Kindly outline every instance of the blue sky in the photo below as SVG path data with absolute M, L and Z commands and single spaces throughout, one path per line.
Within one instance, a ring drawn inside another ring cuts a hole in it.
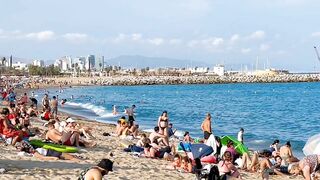
M 0 12 L 0 55 L 6 55 L 13 54 L 18 57 L 35 58 L 49 60 L 65 55 L 75 56 L 79 55 L 96 54 L 103 55 L 107 58 L 115 57 L 121 55 L 142 55 L 154 57 L 165 57 L 206 62 L 210 64 L 222 63 L 231 64 L 254 64 L 258 55 L 260 59 L 260 68 L 267 62 L 267 57 L 272 67 L 301 71 L 320 70 L 320 64 L 317 60 L 313 47 L 315 45 L 320 45 L 320 2 L 316 0 L 157 0 L 57 0 L 14 0 L 6 1 L 2 0 L 0 4 L 2 8 Z

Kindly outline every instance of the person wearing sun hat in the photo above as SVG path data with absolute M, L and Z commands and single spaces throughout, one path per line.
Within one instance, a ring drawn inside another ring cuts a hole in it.
M 90 180 L 88 179 L 97 180 L 103 180 L 101 179 L 111 171 L 113 171 L 113 162 L 111 160 L 107 159 L 102 159 L 97 165 L 90 168 L 80 173 L 80 177 L 77 179 L 82 180 Z

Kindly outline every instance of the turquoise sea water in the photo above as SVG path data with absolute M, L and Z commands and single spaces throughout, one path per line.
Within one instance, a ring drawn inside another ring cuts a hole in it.
M 125 107 L 135 104 L 137 107 L 137 116 L 136 120 L 142 129 L 149 130 L 153 128 L 157 123 L 157 119 L 163 110 L 168 110 L 170 120 L 181 134 L 185 131 L 189 131 L 193 137 L 202 137 L 200 126 L 207 112 L 211 112 L 213 119 L 212 127 L 215 135 L 231 135 L 236 136 L 241 126 L 245 129 L 245 144 L 252 149 L 258 149 L 267 148 L 275 139 L 279 139 L 283 143 L 290 140 L 293 146 L 294 151 L 298 156 L 302 157 L 302 149 L 307 139 L 320 131 L 320 125 L 319 121 L 320 117 L 319 107 L 320 99 L 320 83 L 287 83 L 285 84 L 228 84 L 206 85 L 169 85 L 147 86 L 98 86 L 66 88 L 60 94 L 59 89 L 49 89 L 50 97 L 58 94 L 60 100 L 67 97 L 68 103 L 61 110 L 90 118 L 95 120 L 115 123 L 120 115 L 116 117 L 112 115 L 112 105 L 117 105 L 119 111 L 123 112 Z M 44 93 L 43 91 L 37 91 L 38 99 L 40 101 Z M 74 99 L 70 99 L 73 94 Z

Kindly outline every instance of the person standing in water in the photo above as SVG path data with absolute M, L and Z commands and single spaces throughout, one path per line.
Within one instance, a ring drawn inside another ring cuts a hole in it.
M 134 105 L 133 104 L 131 108 L 127 108 L 125 111 L 125 112 L 128 116 L 128 121 L 130 125 L 133 125 L 133 121 L 135 121 L 134 116 L 134 109 L 137 107 Z
M 212 133 L 211 124 L 211 114 L 209 113 L 207 113 L 206 117 L 203 122 L 201 126 L 201 128 L 204 134 L 204 137 L 205 141 L 209 138 Z

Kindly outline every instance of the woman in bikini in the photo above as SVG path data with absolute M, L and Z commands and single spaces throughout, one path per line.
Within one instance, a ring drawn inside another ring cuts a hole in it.
M 169 140 L 168 129 L 169 120 L 167 111 L 163 111 L 163 112 L 159 118 L 158 120 L 159 134 L 161 134 L 165 136 L 164 140 L 165 142 L 165 144 L 169 144 Z

